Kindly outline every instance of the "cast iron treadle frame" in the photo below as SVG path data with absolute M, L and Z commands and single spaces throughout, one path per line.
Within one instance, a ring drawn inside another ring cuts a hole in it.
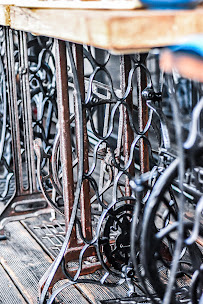
M 40 304 L 44 304 L 55 283 L 67 277 L 71 281 L 54 291 L 50 301 L 69 284 L 94 282 L 80 279 L 79 276 L 91 273 L 101 267 L 107 272 L 100 280 L 93 283 L 110 284 L 107 278 L 111 273 L 118 281 L 115 286 L 126 280 L 129 288 L 126 298 L 103 301 L 101 303 L 149 303 L 148 297 L 136 297 L 134 279 L 136 269 L 140 280 L 143 284 L 145 291 L 152 301 L 159 304 L 166 291 L 173 300 L 177 297 L 176 303 L 181 303 L 180 294 L 189 301 L 189 289 L 185 288 L 187 271 L 181 269 L 182 276 L 180 280 L 176 279 L 177 268 L 173 269 L 173 274 L 169 280 L 167 270 L 172 268 L 173 248 L 178 243 L 180 257 L 182 243 L 186 244 L 185 250 L 186 256 L 184 261 L 176 259 L 176 264 L 195 266 L 188 270 L 193 274 L 191 297 L 198 297 L 201 290 L 202 262 L 202 254 L 198 246 L 198 232 L 201 236 L 200 222 L 203 200 L 195 197 L 193 202 L 196 206 L 194 223 L 184 223 L 184 165 L 184 153 L 194 157 L 190 165 L 194 169 L 194 164 L 200 166 L 201 157 L 195 157 L 201 150 L 198 140 L 202 138 L 197 126 L 203 106 L 203 100 L 195 107 L 196 119 L 192 120 L 194 130 L 191 134 L 195 140 L 189 148 L 182 145 L 181 130 L 178 107 L 175 96 L 173 106 L 174 121 L 177 128 L 178 150 L 181 159 L 176 158 L 170 165 L 167 157 L 171 158 L 170 141 L 167 125 L 161 102 L 161 93 L 155 92 L 150 73 L 146 66 L 146 54 L 140 55 L 120 56 L 120 73 L 121 77 L 119 93 L 115 90 L 111 74 L 107 67 L 110 53 L 102 57 L 102 63 L 94 56 L 91 48 L 55 39 L 57 99 L 57 107 L 55 97 L 55 87 L 45 94 L 45 100 L 53 99 L 43 114 L 48 116 L 48 126 L 45 133 L 42 119 L 37 119 L 35 134 L 42 134 L 34 137 L 31 94 L 30 89 L 34 84 L 30 77 L 32 73 L 36 76 L 39 70 L 38 63 L 34 66 L 29 66 L 27 36 L 24 32 L 15 32 L 5 27 L 6 54 L 6 71 L 8 86 L 8 100 L 11 130 L 15 186 L 15 192 L 0 215 L 1 233 L 5 223 L 11 220 L 22 219 L 50 211 L 52 206 L 65 216 L 65 228 L 58 256 L 40 281 Z M 158 143 L 157 164 L 154 159 L 149 134 L 153 126 L 153 116 L 155 112 L 157 116 Z M 53 127 L 55 134 L 50 146 L 44 145 L 51 127 L 49 123 L 52 116 L 54 105 L 58 110 L 59 136 L 57 126 Z M 54 41 L 44 40 L 46 57 L 54 58 L 50 48 Z M 174 190 L 173 179 L 178 176 L 177 184 L 180 189 L 180 203 L 178 204 Z M 84 78 L 84 59 L 88 60 L 93 72 Z M 140 177 L 133 179 L 135 173 L 135 153 L 140 162 Z M 199 183 L 197 172 L 194 172 L 194 182 L 197 187 Z M 48 79 L 44 84 L 47 88 L 55 78 Z M 171 231 L 181 236 L 177 240 L 170 235 Z M 15 55 L 14 41 L 18 41 L 17 56 Z M 37 159 L 37 169 L 33 148 L 33 137 Z M 136 105 L 133 96 L 135 86 L 137 90 Z M 36 169 L 42 194 L 37 186 Z M 96 230 L 93 226 L 93 215 L 97 221 Z M 150 155 L 154 167 L 150 173 Z M 106 199 L 107 190 L 111 190 L 110 199 Z M 39 58 L 44 58 L 44 48 Z M 173 292 L 174 283 L 179 287 Z M 97 77 L 100 72 L 100 88 Z M 134 85 L 134 73 L 138 74 Z M 193 238 L 188 236 L 193 229 Z M 170 91 L 174 93 L 174 83 Z M 102 94 L 106 88 L 108 95 Z M 159 263 L 163 263 L 164 273 Z M 102 166 L 96 171 L 98 163 Z M 70 99 L 70 87 L 73 92 Z M 50 239 L 56 236 L 49 234 Z M 182 232 L 178 230 L 178 226 L 182 228 Z M 160 229 L 159 222 L 163 221 Z M 152 239 L 147 239 L 150 234 Z M 44 93 L 42 85 L 40 89 Z M 169 282 L 167 288 L 165 282 Z
M 111 233 L 111 219 L 108 219 L 108 211 L 113 212 L 111 205 L 103 200 L 103 194 L 108 188 L 104 190 L 104 175 L 100 182 L 101 193 L 99 194 L 96 181 L 92 175 L 96 165 L 90 166 L 87 127 L 87 118 L 91 126 L 95 137 L 98 143 L 94 148 L 93 157 L 93 165 L 102 148 L 105 156 L 104 163 L 112 172 L 111 183 L 108 187 L 113 189 L 112 197 L 113 203 L 117 204 L 117 191 L 121 191 L 122 195 L 115 210 L 115 222 L 117 215 L 123 223 L 121 236 L 126 228 L 129 239 L 131 216 L 134 202 L 129 185 L 129 177 L 134 175 L 134 169 L 132 155 L 135 144 L 140 145 L 140 162 L 141 172 L 149 171 L 149 161 L 147 131 L 150 125 L 148 118 L 148 109 L 142 96 L 142 91 L 147 85 L 147 78 L 144 64 L 147 56 L 140 56 L 135 62 L 128 56 L 121 56 L 121 79 L 119 96 L 115 94 L 113 86 L 109 88 L 110 94 L 109 99 L 104 98 L 103 104 L 107 101 L 106 114 L 104 118 L 104 129 L 96 131 L 92 117 L 91 107 L 100 103 L 100 98 L 91 99 L 94 95 L 92 87 L 92 83 L 96 80 L 96 75 L 99 70 L 107 74 L 105 67 L 108 61 L 101 65 L 93 57 L 89 47 L 88 51 L 81 45 L 67 43 L 67 48 L 65 41 L 55 40 L 56 48 L 57 102 L 58 101 L 60 140 L 60 156 L 62 167 L 62 184 L 64 208 L 58 207 L 59 212 L 64 212 L 67 230 L 64 242 L 60 252 L 54 263 L 40 281 L 40 286 L 42 291 L 40 303 L 43 303 L 48 291 L 51 293 L 54 283 L 63 278 L 70 278 L 75 282 L 80 275 L 93 272 L 102 265 L 108 274 L 111 262 L 102 257 L 103 253 L 101 248 L 103 240 L 99 238 L 103 224 L 103 216 L 109 227 L 109 233 Z M 75 134 L 77 157 L 77 185 L 73 187 L 73 165 L 71 144 L 71 126 L 68 83 L 67 56 L 68 49 L 69 59 L 72 72 L 75 91 L 74 99 L 75 119 Z M 49 176 L 57 193 L 61 197 L 60 180 L 55 174 L 57 166 L 53 165 L 53 159 L 56 159 L 55 155 L 45 155 L 39 142 L 35 141 L 35 150 L 38 157 L 38 165 L 42 160 L 43 155 L 50 160 L 50 173 L 44 178 L 39 165 L 38 170 L 38 177 L 42 191 L 49 202 L 57 209 L 56 205 L 48 195 L 44 186 L 45 179 Z M 131 82 L 134 71 L 138 70 L 138 106 L 140 110 L 138 131 L 132 120 L 133 103 L 132 90 L 130 89 L 129 78 Z M 90 186 L 93 188 L 100 213 L 99 220 L 95 235 L 92 234 L 91 209 Z M 114 128 L 110 114 L 111 97 L 113 106 L 111 115 L 115 115 L 116 107 L 120 113 L 117 143 L 117 150 L 108 140 Z M 129 294 L 134 291 L 130 276 L 135 272 L 128 265 L 126 258 L 121 258 L 122 262 L 119 266 L 115 263 L 115 271 L 119 270 L 121 278 L 129 275 Z M 90 61 L 94 70 L 87 84 L 87 91 L 85 96 L 84 61 L 84 55 Z M 100 263 L 94 262 L 90 265 L 82 264 L 82 259 L 88 257 L 95 256 L 96 252 Z M 78 259 L 79 266 L 76 272 L 66 265 L 70 260 Z M 109 244 L 104 246 L 106 257 L 116 242 L 109 239 Z M 124 169 L 121 169 L 120 156 L 124 155 Z M 83 243 L 79 241 L 76 235 L 76 229 L 78 229 Z M 77 214 L 80 208 L 80 219 Z M 125 187 L 122 193 L 121 187 Z M 126 223 L 130 227 L 125 227 Z
M 45 213 L 50 213 L 52 210 L 47 203 L 42 194 L 37 188 L 36 179 L 36 172 L 33 147 L 33 136 L 31 98 L 30 94 L 29 71 L 27 48 L 27 34 L 24 32 L 18 32 L 16 37 L 18 42 L 18 59 L 19 67 L 17 72 L 16 69 L 16 59 L 14 56 L 16 51 L 14 48 L 14 31 L 5 26 L 4 30 L 6 50 L 5 55 L 6 69 L 8 92 L 8 100 L 11 130 L 12 144 L 13 168 L 13 172 L 15 183 L 15 190 L 10 200 L 6 204 L 0 215 L 0 234 L 4 233 L 3 228 L 5 224 L 11 221 L 23 219 Z M 20 125 L 19 110 L 19 103 L 21 106 L 23 125 L 23 129 Z M 21 144 L 22 136 L 22 132 L 24 132 L 24 145 L 23 162 L 22 159 L 22 149 Z M 20 103 L 17 94 L 17 86 L 20 91 L 21 97 Z M 27 180 L 25 185 L 24 181 L 25 175 Z M 27 167 L 23 167 L 25 163 Z
M 57 96 L 59 116 L 61 118 L 59 121 L 60 137 L 61 159 L 63 165 L 62 169 L 63 177 L 63 189 L 64 207 L 66 230 L 67 232 L 69 225 L 73 225 L 73 219 L 71 219 L 71 212 L 74 203 L 73 184 L 72 153 L 71 144 L 70 146 L 71 139 L 70 134 L 71 134 L 69 117 L 70 113 L 69 107 L 68 86 L 68 78 L 67 63 L 66 46 L 65 41 L 56 40 L 56 61 Z M 92 237 L 91 209 L 89 195 L 89 183 L 86 181 L 81 184 L 80 205 L 82 228 L 84 238 L 90 240 Z M 66 265 L 71 261 L 78 260 L 85 244 L 78 241 L 75 228 L 73 226 L 67 248 L 64 252 L 64 261 Z M 83 115 L 83 123 L 84 125 L 82 139 L 78 135 L 76 138 L 76 144 L 78 152 L 78 159 L 84 159 L 84 168 L 85 172 L 88 172 L 88 152 L 87 139 L 87 134 L 85 117 Z M 80 91 L 84 100 L 85 89 L 84 86 L 83 46 L 76 45 L 75 49 L 76 63 L 78 74 Z M 52 272 L 52 265 L 40 280 L 40 288 L 43 290 L 45 284 L 48 278 L 53 277 L 49 285 L 49 293 L 57 281 L 67 278 L 63 271 L 60 264 L 56 271 Z M 81 269 L 80 274 L 83 275 L 94 272 L 101 267 L 100 263 L 98 261 L 81 265 Z M 94 246 L 89 246 L 83 256 L 87 258 L 96 256 L 96 252 Z M 68 272 L 70 276 L 76 276 L 78 268 L 69 267 Z M 75 111 L 75 116 L 79 118 L 78 108 L 81 107 L 77 105 L 78 100 L 76 99 Z M 76 134 L 82 135 L 76 124 Z M 82 144 L 83 148 L 81 146 L 81 140 Z

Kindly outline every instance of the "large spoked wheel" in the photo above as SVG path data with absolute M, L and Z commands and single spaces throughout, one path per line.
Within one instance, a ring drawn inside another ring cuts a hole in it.
M 105 223 L 103 227 L 100 227 L 100 235 L 98 240 L 99 248 L 98 255 L 101 262 L 105 269 L 111 273 L 117 276 L 122 276 L 123 271 L 124 267 L 128 265 L 130 257 L 130 228 L 132 220 L 133 210 L 133 204 L 123 203 L 121 205 L 114 207 L 110 208 L 106 213 L 104 219 Z
M 152 293 L 153 288 L 151 288 L 149 280 L 146 280 L 146 276 L 142 264 L 141 256 L 142 256 L 141 248 L 140 244 L 141 240 L 141 236 L 143 228 L 143 221 L 145 206 L 142 201 L 136 203 L 134 210 L 131 228 L 131 259 L 136 270 L 136 273 L 145 289 L 147 294 Z M 150 229 L 151 229 L 150 233 L 157 233 L 161 229 L 167 227 L 171 223 L 177 220 L 178 214 L 178 207 L 173 189 L 169 183 L 165 191 L 164 196 L 160 204 L 157 209 L 156 216 L 154 222 L 150 223 L 151 225 Z M 169 263 L 171 260 L 171 254 L 167 244 L 172 248 L 174 242 L 173 239 L 168 236 L 168 239 L 165 243 L 161 242 L 159 249 L 162 254 L 163 262 L 165 267 L 169 268 Z M 148 197 L 153 188 L 149 187 L 145 185 L 144 192 L 148 190 L 146 196 Z M 163 286 L 159 286 L 159 290 L 160 288 L 164 289 Z M 152 183 L 155 184 L 156 180 Z
M 159 300 L 153 295 L 156 294 L 162 300 L 164 295 L 170 274 L 170 269 L 173 258 L 174 248 L 178 233 L 178 227 L 177 214 L 173 207 L 173 203 L 168 193 L 168 189 L 177 175 L 177 170 L 179 161 L 177 158 L 166 170 L 156 183 L 144 211 L 143 223 L 141 237 L 141 250 L 140 257 L 142 270 L 141 273 L 142 279 L 148 294 L 155 303 L 159 303 Z M 176 278 L 176 282 L 173 290 L 171 303 L 180 303 L 189 300 L 189 288 L 192 275 L 200 266 L 202 262 L 202 254 L 196 243 L 191 244 L 193 245 L 187 246 L 183 244 L 181 253 L 179 259 L 179 263 Z M 184 224 L 184 239 L 188 238 L 193 225 L 192 221 Z

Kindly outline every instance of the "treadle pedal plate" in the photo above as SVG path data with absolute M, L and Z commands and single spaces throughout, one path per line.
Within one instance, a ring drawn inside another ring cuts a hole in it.
M 145 304 L 151 303 L 151 300 L 150 299 L 143 296 L 137 296 L 133 297 L 128 297 L 115 299 L 105 300 L 100 301 L 101 304 L 118 304 L 116 303 L 121 304 L 136 304 L 140 303 Z
M 53 259 L 55 259 L 59 253 L 64 241 L 66 233 L 65 222 L 65 220 L 63 216 L 59 215 L 57 215 L 56 219 L 52 220 L 51 221 L 50 216 L 49 214 L 45 214 L 40 216 L 26 219 L 27 220 L 22 220 L 21 223 L 24 227 L 32 236 L 49 256 Z M 82 244 L 82 240 L 78 232 L 77 233 L 78 242 Z M 92 221 L 93 231 L 96 225 L 95 221 Z
M 65 222 L 63 217 L 61 215 L 57 220 L 51 221 L 50 220 L 50 215 L 45 215 L 35 218 L 31 218 L 24 220 L 20 221 L 24 227 L 40 245 L 49 256 L 53 259 L 55 259 L 58 254 L 59 253 L 63 243 L 65 236 L 66 232 L 65 231 Z

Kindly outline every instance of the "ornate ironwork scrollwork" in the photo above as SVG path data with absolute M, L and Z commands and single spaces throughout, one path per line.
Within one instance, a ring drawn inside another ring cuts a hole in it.
M 153 162 L 156 162 L 152 154 L 152 147 L 147 134 L 149 130 L 156 133 L 157 127 L 151 128 L 155 113 L 160 116 L 160 120 L 166 129 L 161 142 L 159 133 L 157 134 L 158 144 L 163 146 L 169 144 L 169 140 L 165 123 L 160 105 L 160 94 L 155 92 L 149 71 L 144 64 L 133 56 L 121 56 L 122 82 L 116 89 L 113 83 L 112 75 L 108 67 L 109 61 L 112 56 L 108 53 L 100 51 L 103 58 L 102 63 L 92 54 L 94 49 L 67 44 L 70 64 L 70 68 L 68 72 L 69 88 L 74 87 L 76 91 L 69 90 L 69 115 L 67 123 L 71 138 L 72 149 L 76 152 L 71 163 L 74 180 L 72 187 L 75 196 L 72 207 L 73 209 L 67 230 L 65 241 L 59 254 L 42 290 L 41 303 L 43 303 L 47 288 L 53 280 L 61 263 L 63 274 L 74 281 L 78 280 L 84 265 L 85 256 L 90 248 L 95 247 L 99 260 L 107 273 L 102 280 L 104 285 L 109 272 L 120 278 L 126 278 L 131 289 L 134 273 L 130 256 L 130 226 L 133 214 L 133 206 L 137 201 L 131 193 L 129 182 L 135 171 L 136 163 L 139 159 L 139 142 L 143 140 L 148 147 L 150 156 Z M 139 130 L 137 123 L 137 98 L 132 96 L 132 89 L 136 85 L 135 78 L 136 72 L 140 69 L 146 74 L 148 82 L 146 85 L 152 95 L 146 96 L 145 102 L 149 103 L 149 115 L 144 128 Z M 68 244 L 72 239 L 71 234 L 76 229 L 77 236 L 82 240 L 80 252 L 78 259 L 78 268 L 71 279 L 71 271 L 66 261 Z M 57 78 L 60 100 L 64 93 L 60 83 L 64 81 L 60 63 L 62 59 L 57 49 L 58 72 L 61 78 Z M 84 229 L 84 222 L 88 219 L 82 215 L 83 206 L 87 206 L 90 202 L 92 223 Z M 70 195 L 70 189 L 65 193 L 63 188 L 64 208 L 66 208 L 65 196 Z M 68 134 L 64 134 L 62 126 L 60 142 Z M 85 235 L 88 229 L 92 229 L 92 236 Z M 65 106 L 62 99 L 59 104 L 59 110 Z M 52 172 L 46 176 L 53 180 L 53 166 Z M 88 67 L 86 75 L 86 65 L 83 72 L 83 59 Z M 62 42 L 55 42 L 62 50 Z M 49 161 L 54 158 L 48 157 L 44 154 L 46 159 Z M 90 189 L 90 197 L 84 197 L 89 194 L 86 189 Z M 63 153 L 63 143 L 59 143 Z M 74 114 L 74 120 L 69 119 Z M 111 60 L 118 60 L 117 56 Z M 58 153 L 54 152 L 55 158 Z M 84 79 L 82 76 L 85 70 Z
M 183 178 L 185 173 L 182 168 L 193 170 L 197 167 L 202 165 L 202 135 L 197 126 L 201 115 L 203 100 L 201 99 L 194 108 L 192 115 L 191 127 L 187 141 L 183 144 L 180 137 L 180 132 L 177 136 L 180 146 L 182 157 L 177 157 L 168 167 L 157 180 L 154 186 L 144 209 L 144 214 L 141 226 L 142 226 L 139 267 L 141 267 L 140 276 L 147 293 L 155 304 L 161 301 L 155 297 L 158 295 L 160 299 L 167 303 L 182 303 L 182 301 L 190 302 L 190 300 L 198 302 L 201 296 L 202 285 L 198 283 L 198 291 L 193 288 L 196 276 L 198 276 L 202 263 L 202 252 L 198 237 L 202 237 L 201 225 L 202 201 L 202 192 L 192 197 L 192 201 L 188 202 L 189 195 L 186 192 L 188 188 L 184 188 Z M 195 209 L 196 216 L 194 222 L 190 216 L 190 221 L 187 221 L 188 213 L 192 215 Z M 167 192 L 170 188 L 175 190 L 172 198 Z M 179 207 L 174 209 L 174 197 Z M 181 123 L 175 118 L 174 120 L 176 124 Z M 177 195 L 177 185 L 179 185 L 179 190 Z M 136 188 L 132 182 L 135 192 Z M 198 178 L 195 184 L 198 185 Z M 166 207 L 161 208 L 162 204 Z M 183 151 L 185 155 L 183 159 Z M 132 236 L 131 240 L 134 241 Z
M 190 169 L 201 167 L 200 145 L 193 142 L 194 135 L 182 146 L 180 118 L 172 131 L 162 103 L 164 96 L 155 89 L 149 69 L 144 64 L 145 56 L 127 56 L 113 57 L 109 52 L 95 50 L 91 48 L 55 40 L 56 48 L 57 87 L 58 93 L 58 113 L 60 134 L 46 146 L 47 142 L 41 119 L 46 112 L 42 106 L 41 115 L 36 119 L 35 128 L 42 130 L 41 137 L 44 143 L 35 138 L 35 149 L 38 160 L 37 170 L 40 187 L 50 205 L 65 216 L 66 224 L 66 236 L 60 252 L 53 265 L 44 278 L 40 304 L 44 303 L 48 289 L 60 278 L 65 277 L 74 282 L 82 282 L 79 276 L 87 270 L 87 257 L 101 264 L 106 272 L 100 282 L 105 285 L 107 276 L 112 273 L 118 280 L 126 279 L 132 291 L 135 269 L 147 295 L 145 300 L 159 303 L 168 293 L 174 303 L 189 301 L 192 289 L 192 301 L 195 303 L 199 301 L 202 254 L 197 244 L 191 240 L 190 230 L 201 232 L 193 223 L 185 223 L 182 215 L 185 192 L 187 198 L 192 195 L 186 191 L 184 180 L 186 170 L 193 175 L 194 183 L 197 184 L 197 170 Z M 115 77 L 111 70 L 111 61 L 121 67 L 121 85 Z M 141 99 L 146 113 L 145 121 L 138 124 L 138 113 L 140 109 Z M 201 190 L 201 185 L 193 195 L 193 201 L 191 205 L 196 206 Z M 75 254 L 71 258 L 77 261 L 77 266 L 73 270 L 69 264 L 71 252 Z M 55 296 L 70 283 L 58 289 L 48 301 L 49 304 L 53 302 Z M 193 277 L 190 289 L 186 283 L 186 278 Z M 173 122 L 177 122 L 177 102 L 173 108 L 176 117 Z M 140 71 L 147 81 L 144 86 L 143 79 L 139 79 Z M 88 269 L 94 270 L 94 262 Z M 56 124 L 53 128 L 56 133 L 58 128 Z M 177 140 L 177 146 L 174 141 L 174 133 Z M 199 163 L 194 162 L 197 155 Z M 177 154 L 176 149 L 181 157 L 177 159 Z M 100 51 L 100 60 L 96 57 Z M 56 106 L 53 100 L 52 110 Z M 202 211 L 198 211 L 198 220 Z M 32 71 L 38 71 L 36 66 Z M 188 155 L 192 156 L 191 163 Z M 195 150 L 188 148 L 195 146 Z M 136 93 L 137 82 L 139 87 Z M 51 52 L 47 51 L 47 57 Z M 44 56 L 42 51 L 40 58 Z M 197 236 L 197 232 L 191 235 Z M 47 101 L 45 96 L 45 106 Z

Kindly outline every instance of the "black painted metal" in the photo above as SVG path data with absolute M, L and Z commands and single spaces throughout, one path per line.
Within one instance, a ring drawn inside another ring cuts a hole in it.
M 33 138 L 41 136 L 45 149 L 49 149 L 53 142 L 53 135 L 51 129 L 56 128 L 57 116 L 55 115 L 54 106 L 56 90 L 54 86 L 56 82 L 52 81 L 54 76 L 49 65 L 51 54 L 50 48 L 51 44 L 47 44 L 48 52 L 42 44 L 43 38 L 33 38 L 31 34 L 28 42 L 26 33 L 22 32 L 17 32 L 6 27 L 2 29 L 2 47 L 1 51 L 2 69 L 2 99 L 1 99 L 3 114 L 1 121 L 3 125 L 1 132 L 1 155 L 0 159 L 4 182 L 3 188 L 0 194 L 4 204 L 0 216 L 0 228 L 2 234 L 4 225 L 11 220 L 17 220 L 32 216 L 37 216 L 38 214 L 51 211 L 42 194 L 37 185 L 35 158 L 33 147 Z M 40 51 L 37 58 L 36 48 L 33 56 L 33 47 L 38 47 Z M 47 37 L 43 39 L 47 42 Z
M 3 28 L 1 32 L 0 80 L 1 84 L 0 105 L 0 151 L 1 177 L 5 182 L 0 194 L 0 199 L 8 202 L 0 218 L 3 224 L 10 219 L 10 215 L 15 215 L 14 219 L 22 218 L 47 210 L 48 205 L 65 217 L 66 228 L 59 254 L 52 266 L 48 271 L 43 282 L 40 303 L 53 303 L 55 296 L 65 288 L 77 282 L 117 285 L 124 281 L 128 282 L 129 290 L 126 299 L 117 299 L 115 303 L 178 303 L 202 303 L 202 203 L 203 186 L 202 131 L 201 127 L 203 102 L 191 82 L 181 80 L 180 86 L 170 77 L 163 78 L 161 86 L 154 82 L 158 74 L 154 76 L 146 66 L 146 55 L 112 56 L 109 52 L 88 47 L 75 45 L 43 37 L 35 37 Z M 87 262 L 93 265 L 99 261 L 106 274 L 97 281 L 80 279 Z M 63 276 L 71 280 L 54 291 L 52 297 L 47 296 L 53 280 L 58 281 Z M 78 251 L 71 256 L 77 261 L 74 273 L 69 267 L 66 257 L 71 254 L 71 248 Z M 142 297 L 136 298 L 134 286 L 137 277 L 143 293 Z M 197 101 L 188 100 L 182 87 L 193 88 L 192 95 Z M 108 276 L 116 277 L 116 283 L 108 283 Z M 56 44 L 56 57 L 52 51 L 54 44 Z M 11 191 L 14 195 L 8 200 Z M 57 76 L 55 70 L 55 60 L 57 68 Z M 61 266 L 61 275 L 57 272 Z M 14 182 L 15 190 L 11 189 Z M 155 62 L 157 68 L 157 56 Z

